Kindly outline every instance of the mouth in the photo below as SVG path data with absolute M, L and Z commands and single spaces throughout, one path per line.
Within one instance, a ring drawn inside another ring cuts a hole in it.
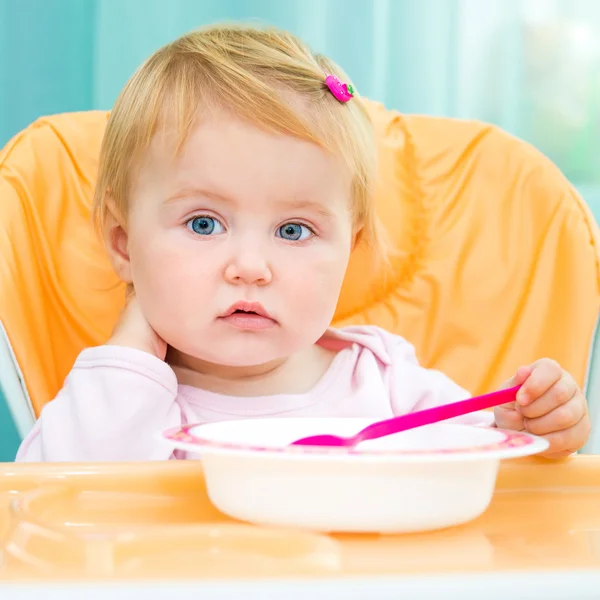
M 274 320 L 260 303 L 250 302 L 245 302 L 241 301 L 234 304 L 225 311 L 221 316 L 221 318 L 225 318 L 235 314 L 245 315 L 244 314 L 262 317 Z
M 218 319 L 232 325 L 239 329 L 252 330 L 268 329 L 277 324 L 277 323 L 264 308 L 261 304 L 257 303 L 243 302 L 237 302 L 227 309 Z

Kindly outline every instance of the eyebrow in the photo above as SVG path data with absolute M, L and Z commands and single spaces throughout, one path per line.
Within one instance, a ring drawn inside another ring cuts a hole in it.
M 172 196 L 168 197 L 165 203 L 170 204 L 179 201 L 201 196 L 206 197 L 221 202 L 231 204 L 232 200 L 229 198 L 220 194 L 197 188 L 184 188 Z
M 214 192 L 198 188 L 184 188 L 168 198 L 165 203 L 169 204 L 188 199 L 201 196 L 230 205 L 234 204 L 234 200 L 227 196 Z M 328 207 L 319 202 L 308 200 L 294 199 L 292 200 L 281 200 L 277 203 L 287 209 L 301 210 L 305 209 L 310 210 L 326 218 L 331 218 L 335 215 Z
M 280 202 L 281 205 L 285 205 L 285 207 L 297 210 L 301 210 L 306 209 L 310 210 L 326 218 L 332 218 L 334 215 L 332 211 L 326 206 L 321 203 L 314 201 L 300 200 L 284 201 L 286 200 Z

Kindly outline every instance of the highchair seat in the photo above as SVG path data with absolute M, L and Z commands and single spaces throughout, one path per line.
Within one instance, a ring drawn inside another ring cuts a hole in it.
M 368 101 L 377 132 L 381 174 L 376 199 L 377 210 L 394 246 L 390 271 L 374 271 L 364 248 L 353 253 L 333 325 L 372 323 L 402 335 L 415 345 L 421 364 L 441 370 L 475 394 L 495 388 L 519 367 L 545 355 L 558 360 L 583 386 L 599 307 L 599 233 L 591 212 L 555 166 L 532 147 L 491 125 L 454 119 L 402 115 Z M 12 375 L 3 367 L 1 382 L 22 435 L 45 404 L 54 398 L 81 349 L 106 342 L 123 304 L 124 290 L 112 272 L 104 249 L 91 224 L 90 211 L 99 150 L 108 112 L 84 112 L 43 117 L 12 139 L 0 154 L 0 321 L 5 330 L 2 365 L 14 362 Z

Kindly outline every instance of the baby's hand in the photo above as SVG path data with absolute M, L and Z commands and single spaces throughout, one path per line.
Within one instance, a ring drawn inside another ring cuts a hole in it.
M 151 354 L 164 361 L 167 351 L 167 345 L 152 328 L 146 319 L 142 312 L 134 292 L 130 290 L 126 305 L 122 312 L 111 337 L 106 344 L 135 348 Z
M 533 434 L 541 436 L 548 440 L 550 447 L 543 455 L 549 458 L 562 458 L 579 450 L 586 442 L 590 432 L 590 423 L 586 400 L 573 378 L 554 361 L 549 359 L 541 359 L 526 367 L 521 367 L 513 378 L 506 383 L 505 387 L 521 385 L 516 402 L 498 407 L 494 410 L 497 427 L 512 430 L 525 430 Z

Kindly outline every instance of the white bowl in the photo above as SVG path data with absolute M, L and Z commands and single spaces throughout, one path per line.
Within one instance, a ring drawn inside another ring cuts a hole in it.
M 491 428 L 445 423 L 434 424 L 361 444 L 355 449 L 288 446 L 293 440 L 310 435 L 326 433 L 349 436 L 376 420 L 369 419 L 296 419 L 289 418 L 228 421 L 201 425 L 191 425 L 165 432 L 161 436 L 173 447 L 200 456 L 203 462 L 209 497 L 216 507 L 229 516 L 259 525 L 300 527 L 325 532 L 359 532 L 400 533 L 430 530 L 462 524 L 482 514 L 489 505 L 494 489 L 500 459 L 536 454 L 548 448 L 548 441 L 523 432 L 512 432 Z

